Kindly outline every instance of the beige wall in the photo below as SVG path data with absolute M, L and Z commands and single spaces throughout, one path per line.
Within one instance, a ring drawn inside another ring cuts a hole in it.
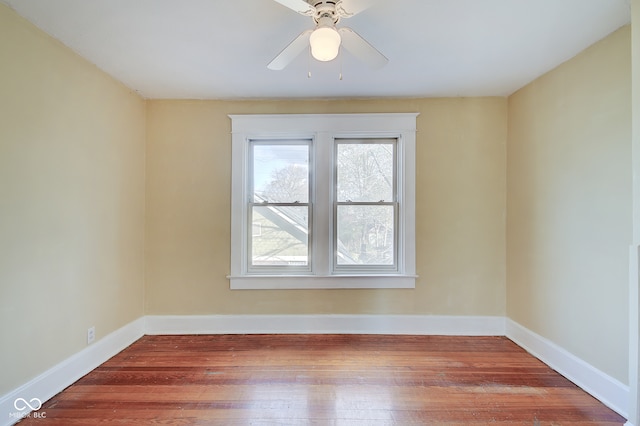
M 628 25 L 509 97 L 509 122 L 507 180 L 507 313 L 510 318 L 545 337 L 624 383 L 628 383 L 628 248 L 631 241 L 631 128 L 630 29 Z
M 20 18 L 4 5 L 0 5 L 0 346 L 0 396 L 10 391 L 85 347 L 88 326 L 96 326 L 97 339 L 143 315 L 145 106 L 143 100 Z
M 388 314 L 505 315 L 505 181 L 507 101 L 502 98 L 435 99 L 336 101 L 148 101 L 147 132 L 146 314 Z M 417 142 L 417 272 L 419 276 L 415 290 L 350 290 L 230 291 L 227 276 L 230 265 L 230 120 L 226 114 L 267 113 L 350 113 L 354 112 L 419 112 Z
M 640 0 L 632 0 L 632 25 L 631 44 L 632 66 L 632 134 L 633 153 L 634 199 L 634 216 L 633 220 L 634 228 L 634 244 L 640 245 Z

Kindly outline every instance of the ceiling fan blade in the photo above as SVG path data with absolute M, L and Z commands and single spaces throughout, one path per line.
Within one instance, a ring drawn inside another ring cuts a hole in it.
M 313 30 L 307 30 L 302 33 L 280 52 L 267 66 L 268 69 L 275 70 L 282 70 L 300 54 L 303 50 L 309 46 L 309 38 Z
M 354 31 L 349 28 L 343 27 L 338 30 L 342 39 L 342 46 L 357 58 L 369 66 L 374 69 L 379 69 L 388 63 L 388 59 L 381 53 Z
M 310 16 L 315 13 L 315 8 L 303 0 L 273 0 L 284 6 L 296 12 L 301 14 Z
M 339 13 L 343 17 L 350 17 L 355 15 L 367 9 L 375 4 L 379 0 L 341 0 L 337 3 L 336 7 Z

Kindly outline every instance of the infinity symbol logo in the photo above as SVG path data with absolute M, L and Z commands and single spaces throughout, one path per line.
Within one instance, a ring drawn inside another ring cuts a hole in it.
M 28 408 L 33 411 L 37 411 L 42 407 L 42 403 L 40 399 L 34 398 L 28 401 L 23 398 L 17 398 L 14 402 L 14 406 L 16 410 L 22 411 Z

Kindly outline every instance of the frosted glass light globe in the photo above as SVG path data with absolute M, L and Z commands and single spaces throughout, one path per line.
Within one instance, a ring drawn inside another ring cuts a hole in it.
M 322 62 L 330 61 L 336 58 L 339 52 L 339 48 L 341 43 L 341 38 L 339 33 L 333 27 L 320 27 L 313 31 L 310 37 L 311 53 L 314 58 Z

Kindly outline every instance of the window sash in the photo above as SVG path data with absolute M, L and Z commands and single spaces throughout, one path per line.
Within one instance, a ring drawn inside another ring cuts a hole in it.
M 336 274 L 374 274 L 395 273 L 399 272 L 400 216 L 400 204 L 398 200 L 398 144 L 397 138 L 335 138 L 334 143 L 333 168 L 333 209 L 332 232 L 332 271 Z M 338 211 L 341 206 L 361 206 L 365 207 L 388 206 L 393 207 L 392 227 L 393 227 L 391 264 L 381 263 L 360 263 L 346 264 L 340 262 L 339 217 Z M 353 201 L 349 200 L 340 201 L 338 191 L 338 159 L 339 151 L 338 146 L 342 144 L 365 145 L 374 144 L 392 145 L 392 182 L 391 186 L 392 200 Z
M 334 174 L 333 180 L 334 192 L 334 201 L 338 201 L 338 177 L 337 169 L 338 165 L 338 145 L 370 145 L 368 144 L 392 145 L 392 181 L 391 185 L 392 189 L 392 195 L 390 200 L 383 200 L 386 201 L 398 201 L 398 142 L 397 138 L 335 138 L 335 145 L 333 162 Z M 372 199 L 368 200 L 360 200 L 358 201 L 379 202 L 379 199 Z M 351 200 L 343 200 L 347 202 Z
M 346 202 L 335 203 L 334 214 L 334 225 L 333 230 L 334 234 L 333 259 L 333 268 L 335 273 L 353 274 L 362 273 L 360 274 L 379 273 L 394 273 L 399 272 L 398 262 L 399 224 L 398 214 L 399 212 L 399 204 L 395 202 L 382 203 Z M 338 231 L 339 216 L 338 209 L 342 206 L 362 206 L 367 207 L 392 206 L 392 230 L 391 246 L 392 252 L 390 257 L 392 263 L 356 263 L 348 264 L 339 262 L 340 254 Z
M 250 139 L 248 143 L 247 182 L 247 193 L 249 198 L 247 202 L 246 229 L 252 229 L 256 221 L 256 210 L 260 209 L 271 216 L 271 222 L 275 228 L 279 228 L 278 223 L 282 226 L 281 232 L 290 234 L 292 240 L 296 240 L 295 234 L 306 233 L 306 242 L 297 237 L 300 242 L 306 245 L 306 264 L 298 264 L 301 260 L 295 260 L 296 256 L 291 254 L 279 255 L 275 252 L 272 256 L 271 265 L 263 258 L 264 265 L 258 263 L 255 255 L 254 238 L 265 238 L 265 227 L 261 225 L 262 231 L 260 236 L 253 235 L 253 232 L 246 234 L 246 257 L 247 273 L 254 274 L 283 274 L 308 273 L 312 271 L 312 231 L 313 227 L 312 216 L 313 215 L 311 202 L 302 202 L 298 200 L 292 200 L 292 202 L 271 202 L 257 197 L 256 185 L 255 150 L 256 146 L 307 146 L 307 190 L 306 199 L 311 201 L 313 181 L 312 141 L 307 139 L 284 140 L 262 139 Z M 306 207 L 306 229 L 301 229 L 302 225 L 293 215 L 287 215 L 286 208 L 303 208 Z M 269 220 L 265 215 L 261 215 L 267 220 Z M 285 246 L 284 251 L 288 250 Z

